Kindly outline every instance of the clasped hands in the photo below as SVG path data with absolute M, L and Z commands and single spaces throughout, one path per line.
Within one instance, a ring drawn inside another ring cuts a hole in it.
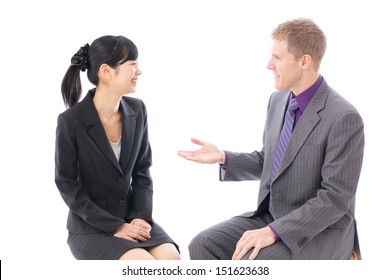
M 116 237 L 125 239 L 129 241 L 137 243 L 141 241 L 145 241 L 151 237 L 150 232 L 152 228 L 151 225 L 144 220 L 142 219 L 134 219 L 129 223 L 125 223 L 118 227 L 114 235 Z

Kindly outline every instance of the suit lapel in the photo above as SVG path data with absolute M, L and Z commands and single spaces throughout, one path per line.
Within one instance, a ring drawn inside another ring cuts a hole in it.
M 316 93 L 313 97 L 309 104 L 306 108 L 294 130 L 290 140 L 288 144 L 284 155 L 279 169 L 275 177 L 277 177 L 291 164 L 312 131 L 317 125 L 321 119 L 318 114 L 325 106 L 325 102 L 328 95 L 329 89 L 325 81 L 324 80 Z
M 279 94 L 284 95 L 281 98 L 280 104 L 277 104 L 274 109 L 274 113 L 272 115 L 272 119 L 270 122 L 272 126 L 270 130 L 269 129 L 270 136 L 268 137 L 269 139 L 271 155 L 273 155 L 272 160 L 274 159 L 274 155 L 275 155 L 278 144 L 278 142 L 284 121 L 284 117 L 286 109 L 288 105 L 288 102 L 290 94 L 290 90 L 283 92 L 278 92 L 275 94 Z M 279 124 L 277 127 L 272 124 Z M 271 166 L 268 171 L 271 172 Z M 271 173 L 269 173 L 270 175 L 271 177 Z
M 122 113 L 122 132 L 121 149 L 120 160 L 119 162 L 123 172 L 126 168 L 130 159 L 131 153 L 133 147 L 136 128 L 136 122 L 135 113 L 127 103 L 122 99 L 121 102 L 120 109 Z
M 87 95 L 82 102 L 82 109 L 84 116 L 84 123 L 88 132 L 88 133 L 96 144 L 99 149 L 108 160 L 121 172 L 122 172 L 121 168 L 109 143 L 106 133 L 95 108 L 92 99 L 93 94 L 93 90 L 87 93 Z

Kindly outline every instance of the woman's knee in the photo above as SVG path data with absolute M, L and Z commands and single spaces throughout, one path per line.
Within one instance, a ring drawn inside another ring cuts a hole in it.
M 154 247 L 149 250 L 149 252 L 155 259 L 160 260 L 180 260 L 180 255 L 178 251 L 175 246 L 171 243 L 165 243 Z
M 146 250 L 142 248 L 135 248 L 127 251 L 123 254 L 120 256 L 119 260 L 155 260 L 154 256 L 153 256 Z

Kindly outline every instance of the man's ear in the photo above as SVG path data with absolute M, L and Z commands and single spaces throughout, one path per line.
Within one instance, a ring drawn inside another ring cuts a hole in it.
M 312 57 L 310 55 L 306 54 L 302 56 L 301 61 L 301 68 L 306 70 L 307 69 L 312 65 L 313 61 L 312 62 Z

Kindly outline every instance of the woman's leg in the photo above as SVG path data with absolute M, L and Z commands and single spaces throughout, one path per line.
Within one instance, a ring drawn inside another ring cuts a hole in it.
M 120 260 L 156 260 L 148 251 L 142 248 L 135 248 L 127 251 L 118 259 Z
M 180 256 L 179 253 L 176 248 L 172 243 L 165 243 L 160 245 L 153 247 L 148 250 L 149 252 L 155 259 L 160 260 L 180 260 Z

